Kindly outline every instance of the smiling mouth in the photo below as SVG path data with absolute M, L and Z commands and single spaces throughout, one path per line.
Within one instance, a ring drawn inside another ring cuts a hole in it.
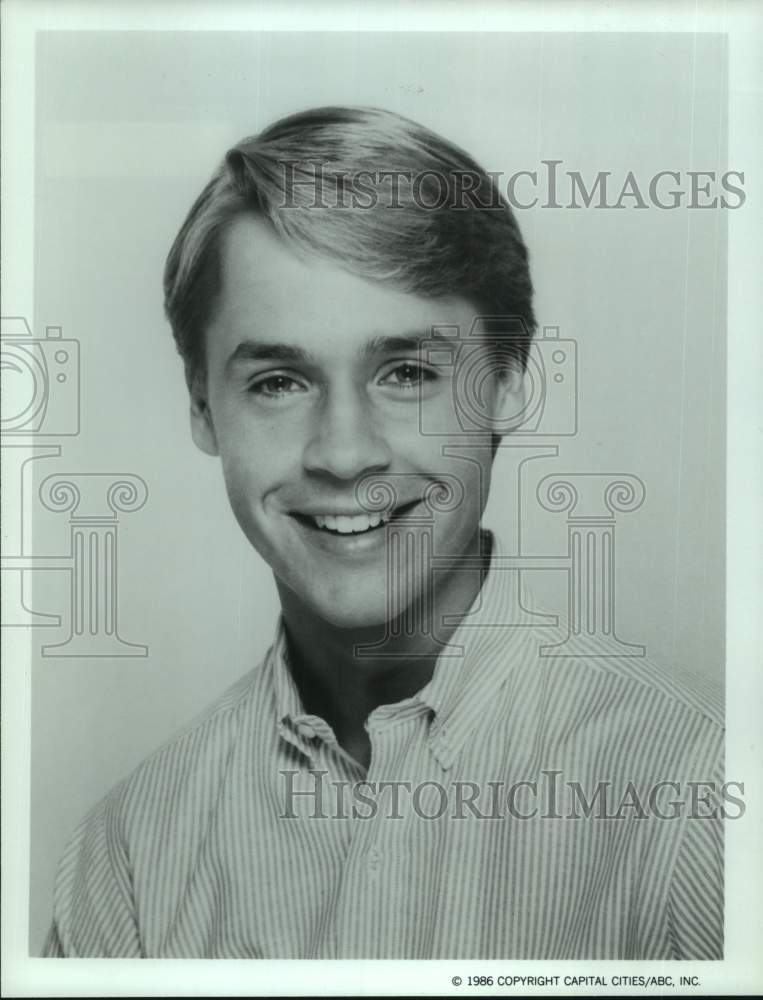
M 354 535 L 370 533 L 401 517 L 418 504 L 420 500 L 416 499 L 391 510 L 350 515 L 338 515 L 324 514 L 310 515 L 297 512 L 291 512 L 294 517 L 303 524 L 315 530 L 335 535 Z

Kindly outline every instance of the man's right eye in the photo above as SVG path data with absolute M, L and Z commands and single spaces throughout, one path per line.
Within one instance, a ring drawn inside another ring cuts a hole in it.
M 305 391 L 305 386 L 289 375 L 281 373 L 271 373 L 266 376 L 252 381 L 248 387 L 250 392 L 268 398 L 281 398 L 296 393 Z

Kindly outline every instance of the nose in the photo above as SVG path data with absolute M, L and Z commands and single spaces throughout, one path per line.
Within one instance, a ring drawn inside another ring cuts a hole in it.
M 335 479 L 351 481 L 367 472 L 386 468 L 391 460 L 391 453 L 378 418 L 368 403 L 356 389 L 348 388 L 327 393 L 323 406 L 316 416 L 313 432 L 304 450 L 303 459 L 304 467 L 311 472 L 328 475 Z

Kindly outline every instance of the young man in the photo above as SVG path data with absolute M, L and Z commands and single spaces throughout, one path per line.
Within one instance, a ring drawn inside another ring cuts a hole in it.
M 232 509 L 246 537 L 272 568 L 283 610 L 266 658 L 203 716 L 114 789 L 81 824 L 61 864 L 47 955 L 85 956 L 321 958 L 719 958 L 722 954 L 722 858 L 719 793 L 722 730 L 717 712 L 643 661 L 622 660 L 591 645 L 591 657 L 543 658 L 550 630 L 507 627 L 518 575 L 503 568 L 500 541 L 480 529 L 496 446 L 522 416 L 524 368 L 534 327 L 527 253 L 512 213 L 493 180 L 464 152 L 407 119 L 372 109 L 328 108 L 289 117 L 235 147 L 194 204 L 169 254 L 165 277 L 166 309 L 186 369 L 194 441 L 220 460 Z

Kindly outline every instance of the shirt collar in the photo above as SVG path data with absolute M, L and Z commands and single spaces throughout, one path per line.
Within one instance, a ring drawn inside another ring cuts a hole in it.
M 417 694 L 395 706 L 383 706 L 381 710 L 388 715 L 398 708 L 409 711 L 416 705 L 424 706 L 431 711 L 430 748 L 442 766 L 449 768 L 469 734 L 474 731 L 497 691 L 508 680 L 514 664 L 530 654 L 532 628 L 519 627 L 522 609 L 529 610 L 529 594 L 520 587 L 516 568 L 512 568 L 502 543 L 495 535 L 490 535 L 492 542 L 490 567 L 480 590 L 469 610 L 465 613 L 438 659 L 431 679 Z M 281 734 L 308 756 L 313 756 L 316 738 L 333 741 L 335 736 L 324 719 L 306 713 L 288 663 L 288 654 L 283 617 L 279 616 L 275 640 L 270 652 L 275 692 L 277 721 Z
M 269 654 L 274 683 L 277 726 L 282 737 L 295 746 L 306 756 L 312 757 L 315 749 L 315 738 L 319 737 L 325 740 L 334 740 L 334 735 L 327 723 L 321 718 L 308 714 L 305 710 L 290 668 L 286 635 L 283 616 L 279 615 L 274 642 Z

